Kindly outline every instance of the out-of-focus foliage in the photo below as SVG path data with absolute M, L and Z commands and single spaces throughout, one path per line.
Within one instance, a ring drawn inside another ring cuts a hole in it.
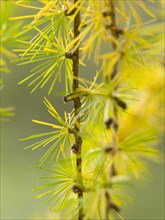
M 49 82 L 48 93 L 56 93 L 55 84 L 57 80 L 65 80 L 65 91 L 69 100 L 80 96 L 82 105 L 77 115 L 73 112 L 64 114 L 64 118 L 60 115 L 49 101 L 45 98 L 44 102 L 50 113 L 56 121 L 55 123 L 42 120 L 32 120 L 36 123 L 52 127 L 52 132 L 36 134 L 24 139 L 28 140 L 35 139 L 39 140 L 26 147 L 32 149 L 45 148 L 45 153 L 41 159 L 38 168 L 52 175 L 41 177 L 41 179 L 49 181 L 34 189 L 44 191 L 35 198 L 48 197 L 45 203 L 51 203 L 51 211 L 57 214 L 57 219 L 67 218 L 76 219 L 78 215 L 77 202 L 77 197 L 73 191 L 80 187 L 84 194 L 84 198 L 81 204 L 84 208 L 85 219 L 105 219 L 106 201 L 106 195 L 110 195 L 112 210 L 109 214 L 109 219 L 114 219 L 116 214 L 121 220 L 122 218 L 117 210 L 125 201 L 122 189 L 125 185 L 129 185 L 129 180 L 142 177 L 146 168 L 144 159 L 159 159 L 157 147 L 158 143 L 157 133 L 163 130 L 163 124 L 164 82 L 163 78 L 164 68 L 163 60 L 164 52 L 162 48 L 164 37 L 162 30 L 162 20 L 154 12 L 154 7 L 158 5 L 160 1 L 115 1 L 115 9 L 117 26 L 112 27 L 112 19 L 109 15 L 109 1 L 84 1 L 77 1 L 74 5 L 72 1 L 54 1 L 38 0 L 37 2 L 31 1 L 29 5 L 24 1 L 16 1 L 17 5 L 30 10 L 31 14 L 14 17 L 10 19 L 15 20 L 25 19 L 29 21 L 15 37 L 22 47 L 15 50 L 20 55 L 19 65 L 30 64 L 34 63 L 34 67 L 29 74 L 19 84 L 29 81 L 28 86 L 33 86 L 32 92 L 43 87 Z M 98 69 L 93 80 L 89 82 L 88 77 L 79 79 L 80 87 L 73 93 L 67 94 L 72 91 L 73 76 L 72 71 L 72 60 L 67 57 L 75 52 L 79 46 L 81 51 L 80 64 L 86 61 L 85 58 L 94 59 Z M 78 117 L 82 118 L 79 135 L 83 138 L 82 151 L 82 173 L 83 185 L 80 186 L 76 175 L 75 156 L 70 153 L 70 149 L 74 142 L 74 125 Z M 79 10 L 81 14 L 81 23 L 79 27 L 80 34 L 74 39 L 73 21 Z M 52 169 L 44 168 L 40 165 L 47 164 L 48 158 L 53 165 Z M 111 129 L 111 125 L 118 127 L 116 120 L 120 122 L 118 133 Z M 113 149 L 112 145 L 115 134 L 117 149 Z M 29 39 L 21 40 L 23 34 L 29 34 Z M 113 78 L 113 72 L 118 65 L 116 77 Z M 111 78 L 110 83 L 106 82 L 107 76 Z M 116 172 L 110 176 L 110 170 Z M 110 119 L 109 124 L 103 123 Z M 163 9 L 159 8 L 161 16 Z M 102 77 L 102 83 L 98 80 Z M 117 112 L 116 117 L 114 107 Z M 145 15 L 141 16 L 142 11 Z M 69 12 L 73 15 L 68 16 Z M 115 28 L 119 28 L 117 32 Z
M 1 74 L 0 81 L 0 92 L 2 92 L 4 85 L 3 78 L 3 74 L 6 74 L 12 71 L 10 69 L 8 66 L 9 61 L 17 58 L 16 54 L 11 51 L 11 47 L 13 43 L 13 36 L 18 30 L 19 25 L 20 27 L 20 23 L 18 24 L 13 25 L 8 19 L 10 14 L 11 2 L 9 1 L 1 1 L 1 6 L 0 10 L 1 14 L 0 25 L 0 37 L 1 41 L 0 46 L 0 55 L 1 53 L 0 62 L 0 70 Z M 8 120 L 8 116 L 9 117 L 14 115 L 13 108 L 14 107 L 0 107 L 0 120 Z

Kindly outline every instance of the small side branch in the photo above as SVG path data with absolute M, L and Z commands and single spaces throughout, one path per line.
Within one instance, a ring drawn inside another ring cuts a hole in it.
M 68 101 L 72 101 L 76 98 L 82 96 L 88 96 L 89 94 L 90 93 L 86 90 L 87 91 L 83 90 L 79 90 L 81 89 L 78 90 L 73 93 L 68 94 L 63 97 L 65 103 L 70 102 Z

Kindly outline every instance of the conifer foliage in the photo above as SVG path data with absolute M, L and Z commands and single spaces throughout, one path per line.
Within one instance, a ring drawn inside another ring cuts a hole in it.
M 16 54 L 15 54 L 8 48 L 12 45 L 13 41 L 13 36 L 20 25 L 19 23 L 12 26 L 8 19 L 10 10 L 10 4 L 3 2 L 1 2 L 1 6 L 0 11 L 1 11 L 0 22 L 0 40 L 1 38 L 0 51 L 1 56 L 0 59 L 0 70 L 1 74 L 0 79 L 0 94 L 3 95 L 4 84 L 4 74 L 8 74 L 11 71 L 7 64 L 8 62 L 8 60 L 16 59 Z M 14 116 L 14 108 L 10 106 L 8 107 L 6 107 L 0 106 L 0 121 L 8 121 L 11 116 Z
M 48 95 L 56 92 L 56 84 L 57 80 L 65 82 L 65 94 L 63 98 L 66 105 L 66 111 L 62 114 L 57 112 L 53 104 L 49 102 L 48 96 L 44 98 L 44 103 L 52 119 L 51 123 L 43 120 L 32 120 L 36 123 L 51 127 L 52 132 L 34 134 L 23 140 L 35 140 L 32 144 L 26 147 L 33 150 L 44 147 L 46 151 L 42 157 L 37 168 L 43 170 L 43 184 L 33 189 L 40 192 L 35 198 L 45 197 L 45 204 L 50 203 L 50 209 L 54 214 L 54 219 L 88 219 L 123 219 L 120 212 L 125 201 L 125 196 L 122 191 L 123 187 L 128 184 L 131 179 L 140 177 L 145 169 L 145 158 L 153 159 L 159 152 L 155 148 L 157 144 L 157 130 L 161 129 L 160 122 L 162 118 L 163 86 L 162 44 L 163 40 L 161 19 L 157 18 L 153 12 L 153 7 L 160 7 L 161 2 L 151 0 L 139 1 L 104 0 L 99 1 L 91 0 L 57 0 L 51 1 L 45 0 L 29 1 L 24 0 L 15 2 L 15 4 L 32 13 L 10 18 L 14 20 L 27 20 L 22 30 L 14 36 L 16 40 L 22 46 L 14 51 L 19 53 L 18 65 L 25 65 L 34 64 L 34 68 L 30 72 L 19 84 L 27 83 L 32 88 L 32 92 L 45 86 L 48 90 Z M 88 76 L 88 71 L 85 78 L 80 71 L 80 65 L 84 66 L 84 72 L 86 68 L 87 59 L 95 62 L 96 72 L 92 82 Z M 68 113 L 67 108 L 67 102 L 73 102 L 73 110 Z M 50 161 L 52 168 L 46 168 Z M 21 37 L 29 34 L 29 38 Z

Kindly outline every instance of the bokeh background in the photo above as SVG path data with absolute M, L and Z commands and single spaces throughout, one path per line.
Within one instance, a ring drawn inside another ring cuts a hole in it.
M 50 215 L 48 212 L 48 206 L 42 206 L 42 201 L 34 199 L 35 194 L 31 189 L 40 184 L 40 183 L 37 179 L 40 174 L 38 170 L 31 167 L 37 164 L 42 154 L 41 150 L 37 151 L 23 150 L 27 143 L 18 140 L 34 133 L 48 131 L 48 129 L 39 125 L 32 123 L 32 119 L 44 119 L 46 121 L 52 121 L 43 103 L 43 98 L 47 93 L 46 88 L 41 90 L 37 90 L 34 94 L 30 95 L 31 89 L 25 85 L 19 86 L 16 84 L 27 75 L 31 67 L 27 66 L 19 67 L 14 63 L 9 62 L 7 66 L 11 69 L 11 73 L 7 74 L 3 74 L 4 85 L 5 85 L 1 94 L 1 106 L 14 106 L 15 116 L 10 119 L 10 122 L 2 122 L 1 125 L 1 220 L 18 219 L 22 220 L 31 219 L 48 219 Z M 125 220 L 165 220 L 164 209 L 164 199 L 165 195 L 164 188 L 164 165 L 162 160 L 160 163 L 153 163 L 147 161 L 150 173 L 146 174 L 145 179 L 132 182 L 132 186 L 126 190 L 130 198 L 127 199 L 128 203 L 123 208 L 121 213 Z M 62 115 L 63 110 L 67 108 L 68 112 L 71 107 L 71 104 L 64 105 L 62 95 L 58 97 L 56 94 L 51 94 L 48 98 Z M 12 11 L 10 11 L 10 15 L 27 13 L 22 11 L 14 6 L 12 6 Z M 163 156 L 164 135 L 160 134 L 160 141 L 159 148 Z M 95 66 L 87 61 L 89 65 L 88 70 L 90 72 L 95 72 Z M 61 92 L 63 89 L 63 84 L 61 83 L 56 85 L 56 91 Z

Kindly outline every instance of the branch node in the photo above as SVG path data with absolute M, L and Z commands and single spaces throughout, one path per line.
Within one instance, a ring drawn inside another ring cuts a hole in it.
M 118 214 L 121 210 L 121 208 L 115 203 L 111 201 L 109 203 L 109 208 L 112 209 L 114 209 Z
M 110 129 L 111 126 L 113 122 L 113 119 L 110 117 L 104 122 L 106 129 Z
M 78 194 L 81 195 L 84 191 L 83 187 L 84 188 L 83 186 L 75 185 L 72 187 L 72 190 L 73 192 Z
M 116 131 L 118 130 L 118 126 L 117 121 L 116 123 L 112 117 L 110 117 L 104 122 L 106 129 L 110 129 L 112 125 L 113 127 Z
M 118 35 L 123 35 L 124 34 L 124 30 L 122 29 L 117 29 L 116 31 Z
M 68 9 L 65 9 L 64 13 L 65 11 L 65 16 L 70 16 L 74 15 L 74 14 L 76 10 L 74 9 L 73 8 L 70 12 Z
M 114 97 L 115 102 L 119 105 L 117 106 L 119 106 L 124 110 L 128 109 L 127 108 L 127 106 L 125 102 L 117 97 Z
M 74 52 L 75 53 L 70 52 L 66 52 L 65 54 L 65 58 L 69 59 L 73 59 L 71 60 L 76 61 L 79 57 L 78 53 Z
M 74 93 L 71 93 L 63 96 L 64 103 L 68 103 L 66 102 L 71 101 L 74 99 L 73 94 Z
M 111 16 L 112 12 L 111 10 L 107 10 L 107 11 L 102 12 L 103 17 L 106 17 Z
M 118 39 L 119 36 L 124 34 L 124 30 L 119 28 L 118 27 L 111 24 L 107 24 L 106 26 L 105 24 L 105 29 L 107 30 L 111 30 L 114 34 L 115 32 L 115 34 Z
M 77 143 L 76 141 L 76 143 L 72 145 L 71 149 L 73 153 L 77 155 L 80 154 L 81 150 L 80 152 L 80 143 Z
M 75 134 L 76 132 L 77 131 L 73 128 L 68 128 L 68 132 L 71 134 Z
M 105 148 L 105 152 L 108 153 L 112 153 L 114 150 L 115 149 L 111 146 L 106 146 Z
M 81 189 L 77 186 L 76 185 L 72 187 L 72 191 L 75 193 L 78 193 L 79 194 L 81 190 Z

